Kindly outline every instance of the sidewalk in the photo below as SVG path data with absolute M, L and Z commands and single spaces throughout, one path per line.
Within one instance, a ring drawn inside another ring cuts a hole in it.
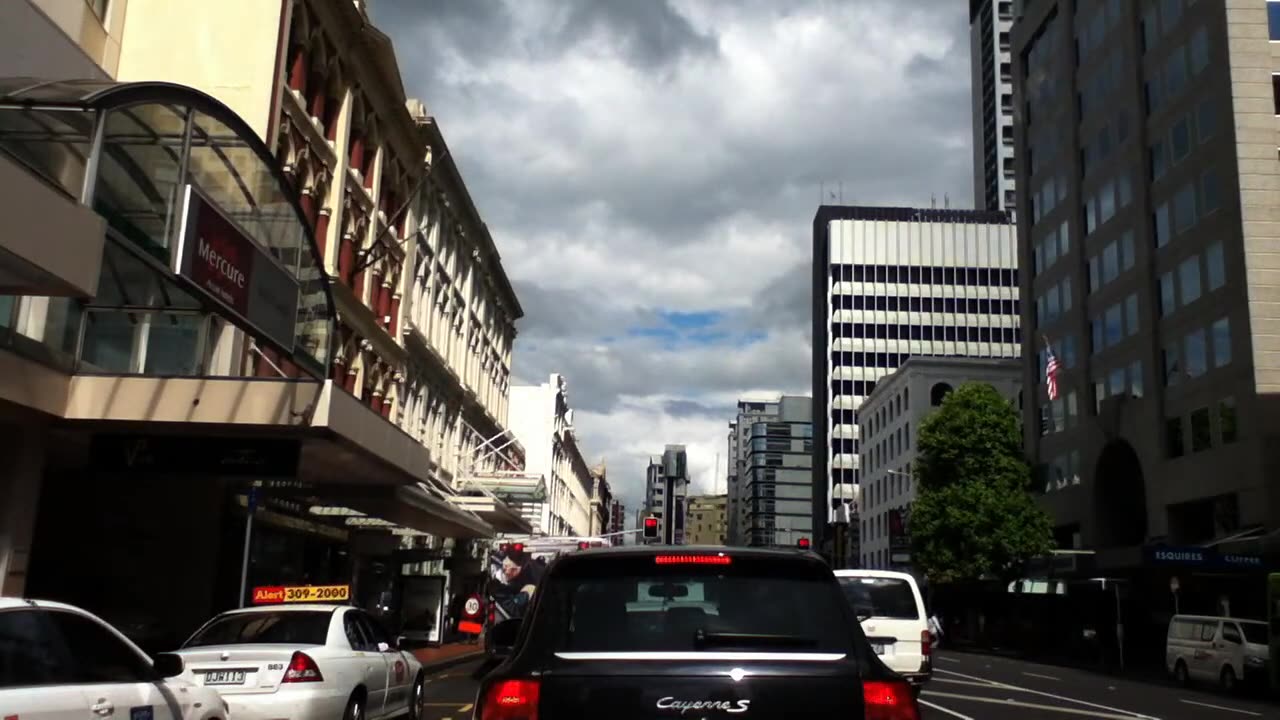
M 432 673 L 474 659 L 478 659 L 484 655 L 484 647 L 482 643 L 472 643 L 459 642 L 444 644 L 438 647 L 431 647 L 414 650 L 413 654 L 423 664 L 425 672 Z

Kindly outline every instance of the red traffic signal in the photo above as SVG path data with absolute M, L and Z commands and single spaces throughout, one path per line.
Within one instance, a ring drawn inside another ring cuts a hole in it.
M 509 544 L 507 543 L 501 543 L 499 546 L 499 550 L 502 552 L 507 552 L 509 548 Z
M 585 541 L 578 541 L 578 550 L 585 550 L 590 547 L 590 543 Z
M 523 543 L 513 543 L 510 547 L 511 552 L 523 552 L 524 548 Z
M 658 518 L 651 516 L 644 518 L 643 527 L 643 534 L 646 539 L 653 539 L 658 537 Z
M 806 550 L 810 548 L 810 539 L 806 537 L 801 537 L 798 541 L 798 548 Z

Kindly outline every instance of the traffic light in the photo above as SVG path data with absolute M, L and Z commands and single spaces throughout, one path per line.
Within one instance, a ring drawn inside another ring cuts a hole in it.
M 643 537 L 646 539 L 656 539 L 658 536 L 658 519 L 652 515 L 644 519 L 643 530 Z
M 804 550 L 810 549 L 810 539 L 806 537 L 801 537 L 798 541 L 798 548 Z
M 578 541 L 578 550 L 586 550 L 590 548 L 590 543 L 586 541 Z
M 513 543 L 510 547 L 510 551 L 517 553 L 523 552 L 524 548 L 522 543 L 516 542 L 518 543 Z

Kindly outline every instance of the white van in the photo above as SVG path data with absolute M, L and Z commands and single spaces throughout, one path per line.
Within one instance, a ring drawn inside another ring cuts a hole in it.
M 1166 652 L 1166 669 L 1180 685 L 1187 685 L 1191 680 L 1217 682 L 1224 690 L 1234 691 L 1242 680 L 1264 679 L 1267 671 L 1267 659 L 1269 655 L 1268 628 L 1265 622 L 1211 616 L 1177 615 L 1171 619 L 1168 630 Z
M 931 639 L 923 599 L 915 578 L 907 573 L 875 570 L 835 570 L 836 577 L 860 621 L 865 635 L 882 662 L 914 685 L 919 686 L 932 677 Z

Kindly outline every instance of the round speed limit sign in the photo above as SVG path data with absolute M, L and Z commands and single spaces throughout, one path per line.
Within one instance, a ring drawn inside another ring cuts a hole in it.
M 476 597 L 468 597 L 465 602 L 464 607 L 464 613 L 468 616 L 473 617 L 479 615 L 481 607 L 480 600 Z

